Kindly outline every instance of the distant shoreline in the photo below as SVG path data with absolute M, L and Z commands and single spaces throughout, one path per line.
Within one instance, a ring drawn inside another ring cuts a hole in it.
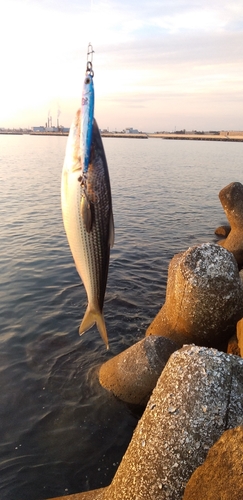
M 232 142 L 243 142 L 243 132 L 235 132 L 221 132 L 216 134 L 204 133 L 178 133 L 161 133 L 148 134 L 148 137 L 153 138 L 158 138 L 170 140 L 194 140 L 209 141 Z
M 139 133 L 135 134 L 131 133 L 123 133 L 101 132 L 101 136 L 104 138 L 119 138 L 140 139 L 144 139 L 155 138 L 169 140 L 194 140 L 209 141 L 232 142 L 243 142 L 243 132 L 235 132 L 231 131 L 229 132 L 221 132 L 213 134 L 207 133 L 147 133 Z M 0 135 L 14 135 L 49 136 L 62 136 L 67 137 L 69 132 L 27 132 L 15 130 L 10 130 L 8 131 L 0 131 Z
M 68 136 L 69 134 L 69 132 L 29 132 L 14 130 L 9 130 L 4 131 L 0 131 L 0 135 L 27 135 L 48 136 Z
M 145 139 L 154 138 L 172 140 L 193 140 L 212 141 L 243 142 L 243 132 L 236 132 L 235 134 L 232 132 L 222 132 L 217 134 L 195 133 L 196 134 L 168 133 L 163 133 L 133 134 L 111 133 L 101 133 L 101 137 L 118 138 L 128 138 Z

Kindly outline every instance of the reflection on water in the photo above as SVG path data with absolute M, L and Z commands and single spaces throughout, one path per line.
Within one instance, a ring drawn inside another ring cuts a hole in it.
M 98 332 L 94 328 L 79 338 L 78 328 L 86 307 L 86 295 L 74 266 L 63 229 L 60 205 L 60 179 L 66 141 L 63 137 L 0 136 L 0 194 L 1 198 L 0 249 L 1 286 L 0 291 L 0 405 L 1 427 L 0 452 L 0 500 L 37 500 L 95 488 L 109 484 L 124 453 L 136 424 L 138 415 L 128 407 L 101 388 L 97 380 L 97 371 L 100 364 L 142 338 L 148 325 L 164 302 L 168 264 L 174 254 L 198 243 L 215 240 L 214 231 L 217 226 L 226 222 L 223 210 L 218 199 L 219 190 L 232 181 L 241 181 L 241 144 L 213 143 L 183 141 L 104 139 L 111 180 L 115 223 L 115 246 L 111 253 L 110 268 L 104 309 L 111 352 L 107 352 Z

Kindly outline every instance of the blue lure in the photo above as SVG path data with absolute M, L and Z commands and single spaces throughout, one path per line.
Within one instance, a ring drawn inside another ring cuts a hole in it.
M 93 225 L 93 215 L 89 190 L 88 188 L 89 182 L 89 168 L 91 152 L 93 126 L 94 120 L 94 90 L 93 79 L 94 73 L 92 67 L 92 59 L 93 49 L 91 44 L 88 45 L 86 74 L 83 86 L 81 108 L 80 135 L 80 148 L 81 174 L 78 180 L 80 182 L 81 190 L 81 195 L 80 212 L 87 232 L 90 233 Z
M 92 140 L 92 134 L 94 114 L 94 90 L 93 79 L 94 73 L 92 67 L 92 59 L 93 49 L 91 44 L 89 44 L 88 49 L 87 58 L 88 56 L 87 64 L 86 73 L 84 81 L 82 94 L 81 113 L 81 124 L 80 139 L 81 167 L 82 175 L 85 175 L 87 173 L 90 159 L 91 146 Z

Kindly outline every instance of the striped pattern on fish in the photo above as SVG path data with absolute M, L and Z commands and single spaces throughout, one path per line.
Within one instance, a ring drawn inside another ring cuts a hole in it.
M 95 322 L 108 349 L 108 341 L 103 312 L 103 307 L 108 273 L 110 249 L 114 242 L 114 228 L 110 185 L 108 169 L 102 142 L 96 121 L 94 120 L 93 125 L 90 161 L 85 180 L 85 197 L 82 185 L 82 175 L 79 144 L 80 138 L 80 109 L 71 128 L 67 144 L 62 176 L 61 196 L 64 227 L 77 270 L 85 287 L 88 300 L 88 306 L 78 332 L 81 334 L 88 330 Z M 89 218 L 90 223 L 86 225 Z

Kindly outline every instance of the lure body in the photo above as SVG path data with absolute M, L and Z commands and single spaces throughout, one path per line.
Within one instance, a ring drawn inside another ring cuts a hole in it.
M 80 143 L 81 172 L 81 176 L 87 174 L 90 158 L 91 147 L 92 139 L 92 134 L 94 114 L 94 92 L 93 77 L 92 72 L 88 73 L 87 71 L 84 81 L 82 94 L 81 111 L 81 120 Z

